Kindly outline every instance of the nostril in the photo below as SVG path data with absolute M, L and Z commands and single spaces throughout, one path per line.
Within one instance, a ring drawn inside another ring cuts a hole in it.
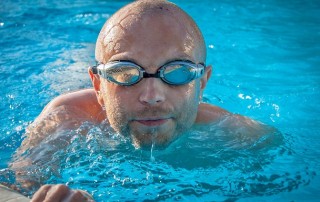
M 162 103 L 165 99 L 165 90 L 161 80 L 160 79 L 152 78 L 148 78 L 144 80 L 146 81 L 142 87 L 139 99 L 141 103 L 149 105 L 153 105 Z
M 159 104 L 163 102 L 164 101 L 163 97 L 156 94 L 154 95 L 144 95 L 140 96 L 140 102 L 144 104 L 151 105 Z

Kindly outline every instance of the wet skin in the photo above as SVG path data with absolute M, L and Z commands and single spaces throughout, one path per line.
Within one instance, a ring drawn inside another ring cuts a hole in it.
M 136 147 L 150 147 L 152 143 L 159 146 L 166 146 L 194 124 L 197 116 L 198 106 L 201 99 L 202 92 L 206 84 L 211 72 L 211 67 L 207 67 L 204 76 L 185 85 L 175 86 L 167 84 L 158 78 L 146 78 L 132 86 L 126 87 L 115 84 L 97 76 L 89 72 L 101 105 L 105 106 L 107 119 L 112 127 L 115 131 L 126 136 L 131 136 Z M 146 72 L 151 74 L 156 72 L 159 67 L 171 61 L 178 60 L 188 60 L 197 63 L 203 63 L 204 61 L 202 42 L 198 39 L 202 38 L 194 33 L 189 33 L 189 27 L 185 27 L 185 19 L 182 18 L 178 21 L 173 21 L 176 17 L 171 14 L 172 8 L 169 10 L 159 10 L 151 13 L 147 12 L 142 16 L 138 16 L 134 13 L 125 13 L 125 16 L 119 15 L 116 17 L 121 20 L 114 25 L 110 30 L 103 30 L 100 34 L 103 48 L 96 48 L 104 53 L 96 53 L 98 61 L 105 63 L 111 61 L 125 60 L 134 62 L 144 68 Z M 139 23 L 134 22 L 140 17 Z
M 239 127 L 250 128 L 248 133 L 257 135 L 265 133 L 259 123 L 239 115 L 234 115 L 221 108 L 201 102 L 203 91 L 211 74 L 211 67 L 207 66 L 203 76 L 187 84 L 178 86 L 168 85 L 158 78 L 145 78 L 135 85 L 126 87 L 109 82 L 96 74 L 92 74 L 90 67 L 88 72 L 93 84 L 93 89 L 85 89 L 59 96 L 49 103 L 35 121 L 27 130 L 27 137 L 17 152 L 17 156 L 27 150 L 37 147 L 41 141 L 56 131 L 65 129 L 69 130 L 78 128 L 83 122 L 88 121 L 98 125 L 106 119 L 115 132 L 132 138 L 133 144 L 137 147 L 149 147 L 154 144 L 158 147 L 164 147 L 168 145 L 195 124 L 208 124 L 218 122 L 223 117 L 232 117 L 223 123 L 230 129 Z M 153 0 L 155 1 L 137 1 L 123 8 L 111 17 L 103 27 L 98 38 L 96 48 L 96 60 L 102 63 L 118 60 L 128 60 L 134 62 L 144 68 L 147 73 L 154 74 L 162 65 L 175 60 L 187 60 L 197 63 L 205 63 L 206 55 L 204 40 L 197 26 L 187 14 L 169 2 Z M 33 197 L 33 201 L 54 201 L 61 200 L 70 201 L 74 200 L 85 201 L 92 200 L 84 192 L 74 191 L 63 185 L 45 185 L 40 188 Z M 22 159 L 13 163 L 11 167 L 17 174 L 16 179 L 27 187 L 34 187 L 34 182 L 27 181 L 22 177 L 25 171 L 21 168 L 32 164 L 33 159 Z M 57 142 L 57 150 L 62 144 Z M 256 133 L 260 130 L 264 132 Z

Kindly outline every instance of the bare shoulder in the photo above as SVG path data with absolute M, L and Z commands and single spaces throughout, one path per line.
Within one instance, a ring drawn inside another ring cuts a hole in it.
M 101 107 L 98 102 L 95 93 L 96 92 L 92 89 L 84 89 L 82 90 L 76 91 L 64 94 L 57 97 L 52 100 L 43 110 L 38 118 L 42 119 L 41 118 L 51 112 L 56 110 L 58 108 L 64 108 L 65 110 L 82 112 L 82 117 L 85 113 L 88 117 L 95 117 L 102 111 Z M 101 117 L 98 119 L 102 119 L 105 117 Z
M 16 180 L 22 183 L 23 186 L 27 187 L 32 186 L 37 182 L 25 176 L 29 174 L 27 173 L 25 168 L 33 165 L 36 159 L 40 159 L 44 162 L 51 158 L 51 154 L 60 149 L 65 147 L 70 143 L 72 136 L 69 132 L 79 128 L 84 122 L 96 123 L 100 121 L 96 118 L 105 114 L 102 110 L 97 100 L 95 93 L 93 89 L 85 89 L 61 95 L 52 100 L 44 109 L 34 122 L 27 127 L 25 137 L 20 147 L 15 154 L 15 161 L 11 164 L 11 168 L 16 172 Z M 75 133 L 76 134 L 87 134 L 85 127 Z M 41 154 L 37 153 L 41 150 Z
M 225 129 L 229 131 L 233 131 L 240 134 L 245 134 L 252 137 L 259 137 L 265 134 L 269 134 L 273 133 L 277 131 L 274 127 L 267 125 L 263 123 L 250 118 L 249 117 L 231 113 L 219 107 L 204 103 L 200 103 L 198 113 L 197 115 L 196 124 L 209 124 L 213 123 L 217 127 L 221 129 Z
M 93 89 L 86 89 L 61 95 L 52 100 L 43 110 L 40 115 L 36 118 L 34 122 L 27 127 L 26 132 L 26 137 L 22 144 L 22 148 L 28 148 L 39 144 L 43 139 L 60 131 L 60 130 L 73 129 L 77 128 L 83 123 L 87 121 L 93 123 L 101 122 L 104 118 L 105 114 L 102 110 L 96 98 L 95 93 Z
M 202 124 L 200 123 L 210 123 L 219 121 L 221 117 L 228 115 L 232 114 L 231 113 L 219 107 L 209 104 L 205 103 L 201 103 L 199 106 L 196 121 L 196 123 Z

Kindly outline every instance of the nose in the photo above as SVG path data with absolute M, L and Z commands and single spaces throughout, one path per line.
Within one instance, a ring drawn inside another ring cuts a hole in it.
M 158 105 L 165 101 L 165 88 L 164 84 L 160 79 L 156 78 L 144 78 L 144 80 L 143 84 L 141 88 L 142 88 L 139 98 L 139 101 L 144 105 Z

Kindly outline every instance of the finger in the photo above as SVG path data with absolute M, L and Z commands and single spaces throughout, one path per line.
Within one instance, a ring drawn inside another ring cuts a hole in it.
M 94 201 L 91 195 L 84 191 L 80 190 L 71 190 L 73 191 L 69 192 L 69 196 L 67 197 L 66 198 L 66 199 L 62 201 L 64 202 L 92 202 Z
M 53 186 L 49 191 L 48 191 L 46 196 L 45 199 L 46 202 L 54 202 L 61 201 L 72 191 L 65 185 L 61 184 Z
M 47 193 L 52 187 L 52 185 L 45 185 L 41 187 L 40 188 L 33 196 L 31 200 L 31 202 L 40 202 L 44 201 L 45 197 L 46 197 Z
M 92 196 L 87 192 L 83 190 L 77 190 L 82 193 L 82 195 L 88 200 L 86 201 L 93 202 L 94 202 L 94 200 Z

